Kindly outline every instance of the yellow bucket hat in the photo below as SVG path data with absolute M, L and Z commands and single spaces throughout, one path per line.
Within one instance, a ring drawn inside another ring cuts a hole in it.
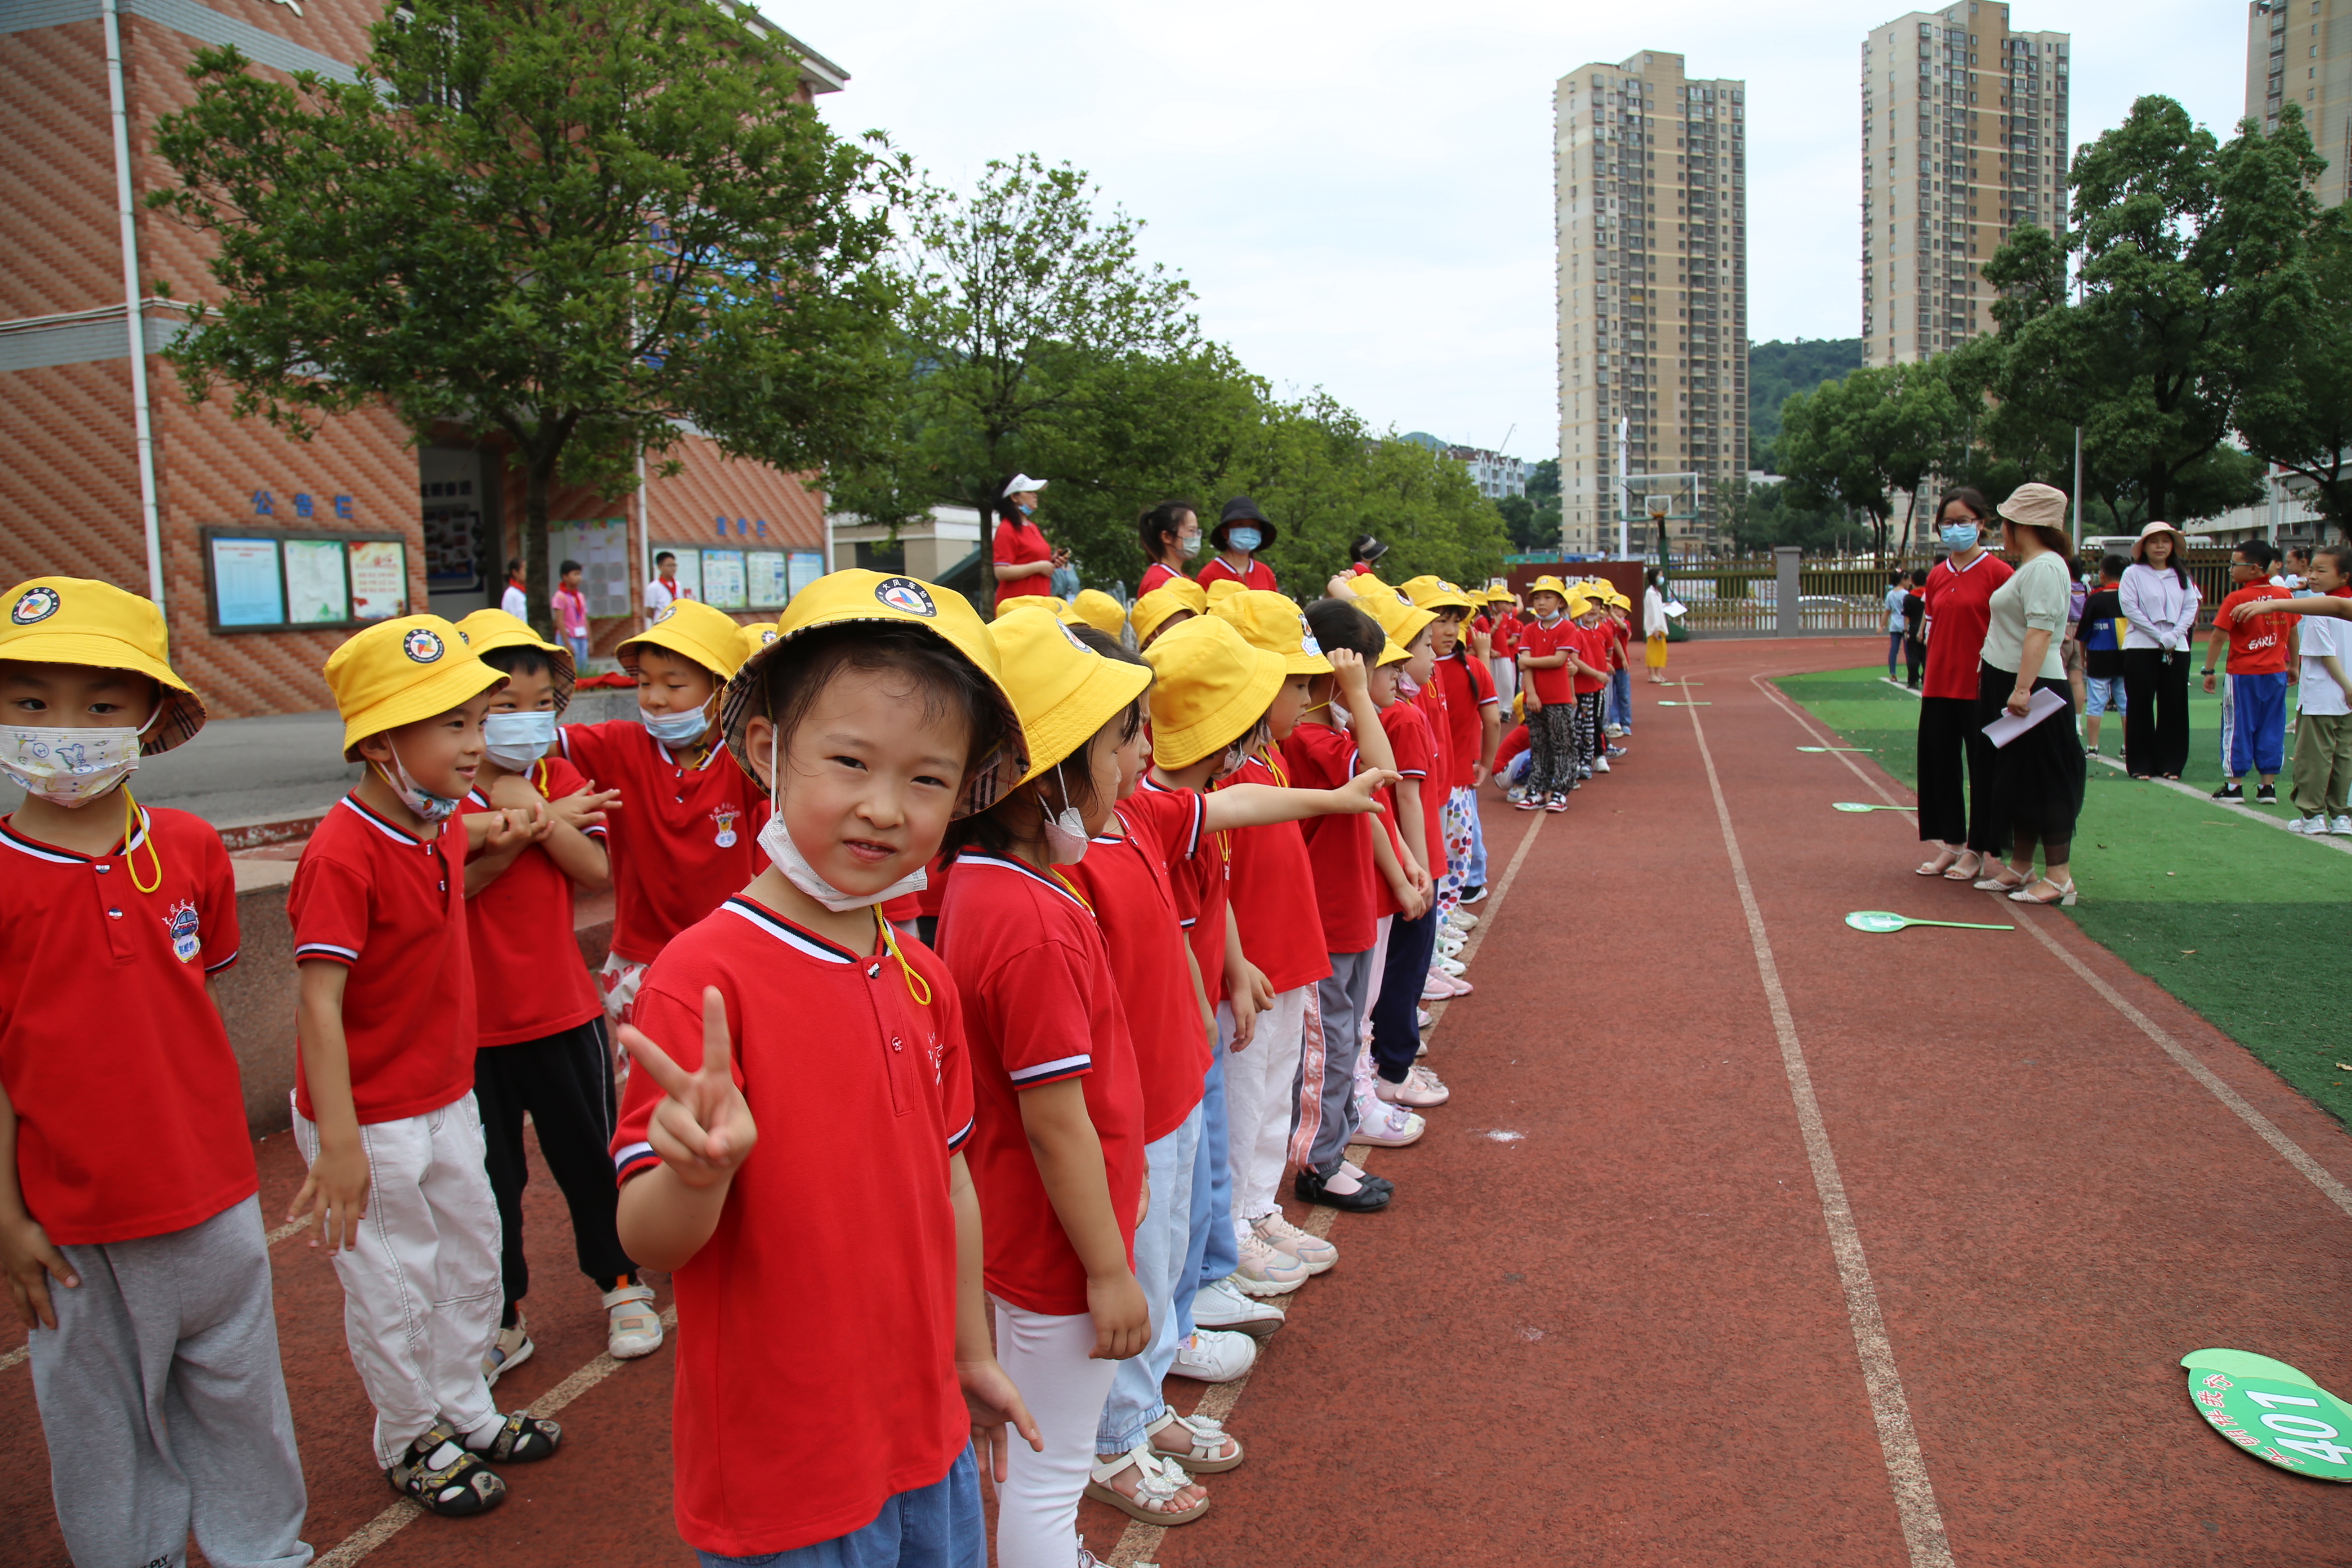
M 622 666 L 633 678 L 638 672 L 634 649 L 648 646 L 660 647 L 688 659 L 709 670 L 723 683 L 740 669 L 747 651 L 741 627 L 730 616 L 698 600 L 676 599 L 656 613 L 650 626 L 620 644 L 614 652 Z
M 1530 600 L 1537 593 L 1550 592 L 1565 599 L 1569 596 L 1569 589 L 1559 576 L 1546 574 L 1535 579 L 1527 587 L 1527 595 Z
M 747 662 L 765 647 L 773 644 L 778 639 L 774 623 L 761 622 L 741 626 L 744 656 Z
M 1130 617 L 1139 644 L 1147 643 L 1179 612 L 1205 616 L 1209 609 L 1208 596 L 1197 583 L 1179 577 L 1140 595 L 1131 607 Z
M 457 623 L 457 628 L 478 657 L 505 647 L 530 647 L 544 656 L 553 668 L 552 683 L 559 711 L 569 705 L 577 678 L 571 650 L 540 637 L 525 622 L 503 610 L 488 608 L 474 612 Z
M 1221 578 L 1204 590 L 1207 602 L 1212 607 L 1235 594 L 1251 591 L 1240 580 L 1234 578 Z
M 845 569 L 818 579 L 797 593 L 776 622 L 744 627 L 745 641 L 764 637 L 729 680 L 720 701 L 720 727 L 730 752 L 748 776 L 755 777 L 743 740 L 766 668 L 793 638 L 823 627 L 856 623 L 886 623 L 918 626 L 938 637 L 981 671 L 996 695 L 1010 739 L 996 753 L 979 759 L 968 775 L 954 815 L 959 817 L 987 809 L 1026 768 L 1021 714 L 1003 677 L 996 646 L 985 624 L 962 595 L 902 575 Z
M 1073 754 L 1147 689 L 1153 676 L 1150 668 L 1107 658 L 1081 642 L 1057 618 L 1024 605 L 1011 606 L 987 626 L 1003 677 L 1027 741 L 1028 764 L 1015 783 L 1024 783 Z
M 1115 597 L 1099 590 L 1087 589 L 1080 592 L 1062 613 L 1060 618 L 1066 624 L 1089 626 L 1109 637 L 1117 638 L 1127 625 L 1127 611 Z
M 135 672 L 157 681 L 163 701 L 140 738 L 142 755 L 160 755 L 190 738 L 203 727 L 206 714 L 201 702 L 168 663 L 168 631 L 162 610 L 153 602 L 100 581 L 52 575 L 22 582 L 7 593 L 8 616 L 0 627 L 0 658 L 35 663 L 70 664 Z
M 1358 602 L 1383 629 L 1399 648 L 1408 648 L 1416 637 L 1437 618 L 1435 611 L 1415 605 L 1402 589 L 1375 591 L 1360 596 Z M 1384 657 L 1376 663 L 1389 662 Z
M 1228 622 L 1251 646 L 1283 655 L 1287 675 L 1330 673 L 1333 667 L 1323 654 L 1299 606 L 1286 596 L 1270 590 L 1243 590 L 1223 597 L 1212 606 L 1214 616 Z
M 1426 574 L 1408 580 L 1401 588 L 1415 606 L 1434 611 L 1454 608 L 1468 612 L 1478 608 L 1477 602 L 1457 586 L 1433 574 Z
M 347 761 L 357 761 L 357 745 L 366 738 L 447 712 L 507 680 L 503 673 L 482 662 L 458 627 L 440 616 L 421 615 L 390 619 L 356 633 L 334 649 L 325 662 L 324 675 L 345 724 L 344 752 Z
M 1265 714 L 1288 677 L 1284 656 L 1252 645 L 1226 620 L 1213 616 L 1188 621 L 1171 628 L 1143 655 L 1155 675 L 1150 701 L 1154 759 L 1171 769 L 1187 767 L 1247 734 Z

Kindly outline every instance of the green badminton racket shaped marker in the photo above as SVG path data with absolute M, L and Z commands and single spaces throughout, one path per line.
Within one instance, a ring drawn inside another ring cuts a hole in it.
M 2194 1351 L 2181 1359 L 2194 1411 L 2225 1439 L 2270 1464 L 2307 1476 L 2337 1482 L 2352 1482 L 2352 1410 L 2295 1367 L 2256 1353 L 2222 1348 Z
M 1865 813 L 1884 810 L 1904 812 L 1913 811 L 1917 808 L 1898 805 L 1886 805 L 1850 802 L 1834 802 L 1832 806 L 1838 811 L 1851 813 Z
M 1911 926 L 1931 926 L 1994 931 L 2013 931 L 2015 926 L 2004 924 L 1987 924 L 1916 919 L 1887 911 L 1864 910 L 1852 912 L 1845 916 L 1845 923 L 1856 930 L 1876 933 L 1895 932 Z
M 1842 752 L 1874 752 L 1878 749 L 1849 746 L 1819 746 L 1801 745 L 1794 748 L 1801 752 L 1817 753 Z

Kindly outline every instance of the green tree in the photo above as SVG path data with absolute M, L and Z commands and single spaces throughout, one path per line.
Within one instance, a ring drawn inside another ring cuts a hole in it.
M 730 452 L 792 469 L 815 468 L 872 441 L 894 383 L 879 341 L 890 315 L 888 201 L 904 167 L 831 134 L 799 98 L 799 61 L 781 37 L 749 11 L 684 0 L 415 0 L 375 24 L 357 82 L 256 75 L 234 49 L 201 50 L 194 65 L 194 103 L 159 122 L 156 142 L 181 183 L 149 198 L 215 240 L 209 273 L 219 292 L 167 353 L 194 400 L 225 383 L 234 409 L 304 439 L 320 417 L 381 401 L 420 439 L 439 426 L 508 441 L 524 475 L 523 552 L 534 616 L 548 613 L 548 496 L 559 479 L 617 495 L 633 488 L 639 452 L 665 452 L 689 423 Z
M 1826 508 L 1863 514 L 1869 519 L 1876 552 L 1884 558 L 1888 543 L 1892 492 L 1904 491 L 1914 497 L 1959 443 L 1954 432 L 1965 426 L 1968 416 L 1948 377 L 1933 363 L 1858 368 L 1840 381 L 1824 383 L 1812 393 L 1793 395 L 1783 403 L 1777 459 L 1787 480 L 1782 503 L 1809 510 Z
M 1751 458 L 1757 468 L 1774 472 L 1770 455 L 1780 429 L 1780 411 L 1785 399 L 1793 393 L 1813 391 L 1824 382 L 1838 380 L 1863 363 L 1863 344 L 1861 339 L 1808 340 L 1801 337 L 1791 342 L 1774 340 L 1750 344 L 1748 351 Z

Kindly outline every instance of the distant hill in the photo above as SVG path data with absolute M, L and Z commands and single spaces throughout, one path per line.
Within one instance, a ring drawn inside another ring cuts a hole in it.
M 1763 468 L 1771 440 L 1780 433 L 1780 405 L 1790 394 L 1811 391 L 1824 382 L 1840 379 L 1862 363 L 1862 342 L 1859 338 L 1832 340 L 1799 340 L 1750 342 L 1748 353 L 1748 380 L 1751 458 Z

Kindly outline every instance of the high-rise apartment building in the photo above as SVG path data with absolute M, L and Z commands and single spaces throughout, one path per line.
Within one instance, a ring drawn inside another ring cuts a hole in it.
M 1885 365 L 1921 360 L 1992 327 L 1990 289 L 1979 269 L 2018 225 L 2031 223 L 2062 234 L 2067 216 L 2069 34 L 2010 31 L 2008 5 L 1963 0 L 1938 12 L 1912 12 L 1873 31 L 1862 47 L 1863 332 L 1865 363 Z
M 2244 115 L 2258 121 L 2266 133 L 2276 131 L 2284 105 L 2298 103 L 2316 150 L 2328 163 L 2318 182 L 2318 198 L 2328 206 L 2344 202 L 2352 168 L 2352 0 L 2250 0 Z
M 1696 474 L 1697 516 L 1672 524 L 1677 549 L 1703 549 L 1716 541 L 1716 496 L 1723 481 L 1746 470 L 1748 420 L 1744 80 L 1687 79 L 1682 54 L 1646 50 L 1619 63 L 1588 63 L 1558 80 L 1555 103 L 1560 452 L 1564 548 L 1574 553 L 1613 550 L 1622 496 L 1615 481 L 1619 419 L 1628 421 L 1632 475 Z

